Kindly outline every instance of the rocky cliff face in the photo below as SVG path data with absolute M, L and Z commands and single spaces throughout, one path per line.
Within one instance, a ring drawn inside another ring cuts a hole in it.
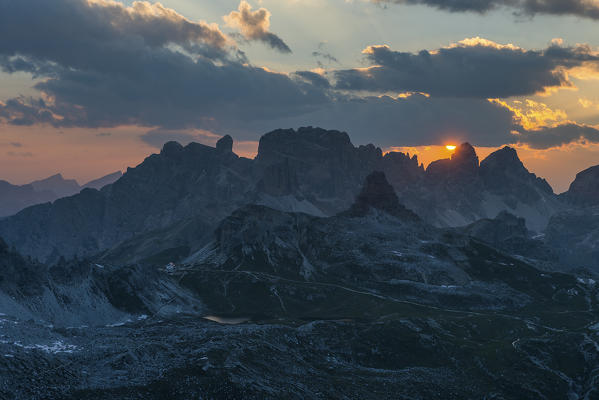
M 256 162 L 259 167 L 265 169 L 263 182 L 264 192 L 273 195 L 294 195 L 296 199 L 305 200 L 316 207 L 324 215 L 332 215 L 348 208 L 352 203 L 365 177 L 375 170 L 383 171 L 391 177 L 391 183 L 398 186 L 417 181 L 424 171 L 415 158 L 410 158 L 402 153 L 390 153 L 384 156 L 381 150 L 372 145 L 355 147 L 346 133 L 309 127 L 292 130 L 279 130 L 266 134 L 261 138 Z M 262 204 L 274 206 L 265 200 Z
M 417 398 L 438 399 L 482 398 L 490 393 L 499 398 L 592 398 L 598 377 L 597 287 L 594 280 L 571 274 L 542 271 L 459 230 L 435 228 L 416 218 L 408 219 L 382 172 L 368 176 L 350 211 L 327 217 L 280 211 L 257 205 L 245 205 L 219 223 L 209 242 L 169 274 L 145 262 L 135 266 L 105 265 L 90 261 L 61 261 L 50 268 L 21 257 L 0 241 L 0 271 L 9 271 L 0 282 L 1 335 L 0 346 L 0 398 L 148 398 L 284 398 L 357 397 L 367 399 Z M 470 230 L 490 242 L 529 236 L 522 219 L 504 214 Z M 185 149 L 168 145 L 166 157 Z M 23 294 L 21 279 L 34 290 Z
M 491 155 L 480 164 L 474 148 L 467 143 L 459 146 L 452 158 L 432 163 L 425 171 L 416 158 L 402 153 L 384 153 L 373 145 L 354 147 L 346 133 L 309 127 L 296 130 L 277 130 L 262 136 L 256 160 L 240 158 L 233 151 L 233 140 L 227 136 L 221 139 L 214 148 L 194 143 L 184 147 L 176 143 L 167 143 L 159 154 L 152 155 L 136 168 L 131 168 L 116 182 L 99 191 L 85 190 L 78 195 L 48 204 L 27 209 L 17 215 L 0 222 L 0 234 L 23 253 L 45 260 L 55 260 L 61 255 L 67 257 L 88 255 L 112 248 L 128 240 L 129 250 L 117 249 L 123 255 L 145 254 L 133 245 L 146 247 L 152 242 L 158 253 L 169 248 L 150 238 L 153 231 L 171 238 L 168 246 L 187 247 L 193 252 L 200 243 L 190 243 L 187 232 L 210 231 L 219 221 L 244 204 L 258 204 L 285 211 L 302 212 L 317 216 L 331 216 L 349 208 L 360 191 L 362 182 L 373 171 L 383 172 L 403 204 L 429 223 L 439 226 L 464 226 L 481 218 L 493 218 L 503 210 L 525 218 L 528 229 L 542 232 L 549 217 L 563 206 L 545 181 L 528 172 L 513 149 L 505 148 Z
M 561 264 L 590 269 L 599 270 L 599 206 L 576 209 L 578 208 L 574 208 L 563 211 L 556 214 L 552 217 L 548 225 L 545 236 L 545 241 L 549 247 L 553 249 L 558 255 L 558 259 Z
M 53 203 L 31 207 L 8 219 L 0 222 L 0 232 L 10 244 L 15 245 L 22 253 L 51 261 L 55 260 L 61 255 L 66 257 L 90 255 L 113 246 L 125 240 L 152 230 L 161 229 L 191 217 L 200 217 L 205 226 L 211 226 L 245 202 L 244 197 L 253 185 L 253 169 L 251 160 L 241 158 L 230 152 L 218 151 L 214 148 L 194 143 L 184 147 L 176 143 L 167 143 L 160 154 L 152 155 L 136 168 L 131 168 L 116 182 L 99 190 L 85 189 L 78 195 L 57 200 Z
M 586 207 L 599 205 L 599 166 L 595 166 L 579 173 L 567 192 L 561 195 L 565 201 L 574 206 L 581 207 Z
M 121 179 L 99 191 L 84 190 L 81 194 L 55 202 L 30 208 L 0 223 L 0 233 L 23 253 L 51 261 L 62 255 L 66 257 L 89 255 L 112 247 L 122 242 L 153 231 L 179 230 L 183 221 L 192 219 L 208 232 L 221 220 L 243 204 L 261 204 L 283 210 L 300 211 L 315 215 L 331 215 L 348 208 L 360 188 L 360 183 L 373 170 L 389 170 L 398 182 L 414 181 L 423 171 L 416 159 L 397 153 L 383 156 L 381 150 L 371 145 L 354 147 L 345 133 L 314 128 L 303 128 L 299 130 L 280 130 L 269 133 L 262 138 L 258 155 L 255 160 L 240 158 L 232 152 L 233 143 L 230 137 L 223 137 L 214 148 L 193 143 L 185 147 L 173 142 L 166 144 L 160 153 L 149 157 L 136 168 L 130 168 Z
M 519 159 L 515 150 L 507 147 L 493 153 L 480 163 L 473 147 L 467 143 L 458 147 L 451 159 L 440 160 L 430 164 L 423 178 L 408 186 L 398 190 L 401 201 L 429 222 L 438 226 L 456 226 L 468 224 L 482 218 L 493 218 L 501 212 L 506 211 L 525 218 L 528 228 L 539 232 L 544 229 L 551 215 L 563 207 L 546 181 L 537 177 L 526 169 Z

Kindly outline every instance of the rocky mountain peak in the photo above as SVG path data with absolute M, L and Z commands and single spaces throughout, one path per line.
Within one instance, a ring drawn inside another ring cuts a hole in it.
M 582 207 L 599 205 L 599 165 L 587 169 L 579 173 L 564 196 L 567 201 L 577 206 L 584 206 Z
M 470 168 L 477 168 L 479 165 L 479 160 L 475 150 L 473 146 L 467 142 L 458 146 L 451 158 L 452 163 L 459 166 L 464 166 Z
M 520 159 L 516 150 L 507 146 L 491 154 L 480 163 L 480 172 L 485 182 L 486 188 L 495 192 L 500 192 L 504 193 L 516 190 L 520 193 L 520 196 L 525 196 L 527 201 L 538 201 L 538 196 L 535 189 L 548 194 L 553 194 L 553 190 L 546 180 L 539 178 L 534 174 L 528 171 Z
M 233 149 L 233 140 L 231 136 L 230 135 L 226 135 L 216 142 L 216 148 L 217 152 L 222 153 L 231 153 Z
M 342 157 L 343 154 L 354 149 L 347 133 L 333 130 L 327 130 L 319 128 L 307 127 L 297 129 L 279 129 L 266 134 L 260 138 L 257 160 L 267 163 L 278 162 L 285 157 L 299 158 L 304 161 L 308 161 L 325 157 Z
M 435 161 L 430 164 L 426 171 L 430 179 L 437 180 L 456 180 L 460 181 L 466 179 L 471 181 L 478 172 L 479 164 L 479 159 L 473 146 L 468 143 L 464 143 L 457 147 L 454 153 L 450 159 L 444 159 Z
M 519 158 L 516 150 L 510 147 L 506 146 L 501 149 L 489 155 L 486 159 L 481 162 L 481 168 L 487 168 L 508 169 L 514 171 L 524 171 L 528 172 Z
M 179 143 L 175 141 L 171 141 L 166 143 L 165 143 L 162 149 L 160 154 L 164 155 L 168 157 L 176 156 L 183 148 L 183 146 Z
M 414 213 L 400 204 L 399 199 L 394 190 L 387 180 L 385 174 L 379 171 L 375 171 L 366 177 L 363 187 L 356 199 L 349 212 L 354 216 L 365 216 L 370 209 L 376 209 L 397 217 L 407 220 L 415 221 L 420 219 Z

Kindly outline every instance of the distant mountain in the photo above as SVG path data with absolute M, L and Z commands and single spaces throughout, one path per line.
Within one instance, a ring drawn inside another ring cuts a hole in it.
M 0 218 L 15 214 L 21 210 L 29 206 L 46 202 L 56 199 L 56 196 L 53 192 L 47 191 L 40 192 L 35 190 L 31 184 L 18 186 L 19 185 L 13 185 L 6 181 L 0 181 Z
M 503 210 L 525 219 L 528 230 L 543 231 L 551 215 L 563 208 L 563 203 L 544 180 L 527 171 L 514 150 L 507 147 L 492 154 L 480 163 L 473 147 L 466 143 L 459 146 L 452 158 L 434 162 L 425 170 L 416 157 L 396 152 L 385 154 L 374 145 L 354 146 L 346 133 L 309 127 L 296 130 L 277 130 L 264 135 L 260 141 L 258 154 L 254 160 L 239 157 L 233 153 L 233 139 L 226 135 L 213 147 L 192 143 L 184 147 L 174 142 L 167 143 L 159 154 L 152 155 L 135 168 L 130 168 L 118 181 L 99 190 L 87 189 L 73 197 L 30 208 L 0 222 L 0 234 L 21 252 L 45 260 L 55 260 L 59 257 L 85 256 L 100 252 L 131 261 L 141 260 L 177 247 L 176 258 L 184 257 L 203 245 L 196 232 L 208 234 L 224 218 L 243 205 L 256 204 L 284 211 L 301 212 L 316 216 L 331 216 L 348 209 L 361 189 L 361 184 L 372 171 L 383 171 L 403 205 L 429 223 L 441 227 L 466 225 L 482 218 L 494 218 Z
M 5 181 L 0 181 L 0 218 L 13 215 L 30 206 L 54 201 L 59 198 L 71 196 L 78 193 L 84 188 L 93 188 L 98 189 L 115 181 L 121 177 L 122 173 L 119 171 L 90 182 L 82 186 L 79 185 L 76 180 L 65 180 L 61 174 L 57 174 L 45 179 L 35 181 L 25 185 L 13 185 Z
M 57 198 L 70 196 L 79 192 L 81 187 L 79 185 L 76 180 L 70 180 L 64 179 L 61 174 L 57 174 L 42 180 L 38 180 L 30 183 L 37 192 L 48 191 L 54 193 Z
M 87 188 L 100 190 L 103 187 L 113 183 L 122 177 L 122 171 L 118 171 L 113 173 L 112 173 L 98 179 L 93 180 L 81 186 L 81 189 Z

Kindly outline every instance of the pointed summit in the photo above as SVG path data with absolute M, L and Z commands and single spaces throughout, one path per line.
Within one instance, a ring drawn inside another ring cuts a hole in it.
M 508 169 L 513 171 L 518 170 L 526 170 L 518 155 L 516 150 L 510 147 L 506 146 L 501 149 L 494 152 L 481 162 L 481 168 L 499 168 Z
M 531 191 L 531 187 L 535 187 L 539 190 L 549 194 L 553 194 L 553 190 L 546 180 L 539 178 L 534 174 L 529 172 L 519 158 L 516 150 L 510 147 L 507 146 L 491 154 L 480 163 L 480 173 L 485 183 L 486 188 L 494 192 L 509 193 L 510 190 L 517 191 L 521 195 L 534 200 L 538 200 L 538 196 Z
M 363 216 L 367 214 L 370 209 L 376 209 L 408 221 L 416 221 L 421 220 L 417 215 L 400 204 L 398 197 L 393 188 L 388 182 L 384 173 L 379 171 L 376 171 L 367 176 L 363 187 L 349 211 L 350 216 Z

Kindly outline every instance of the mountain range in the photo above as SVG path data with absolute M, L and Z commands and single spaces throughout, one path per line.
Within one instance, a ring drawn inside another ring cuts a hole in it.
M 33 205 L 49 202 L 78 193 L 85 188 L 99 189 L 118 180 L 122 176 L 122 172 L 118 171 L 87 183 L 81 186 L 74 180 L 64 179 L 61 174 L 57 174 L 42 180 L 38 180 L 24 185 L 13 185 L 6 181 L 0 181 L 0 218 L 13 215 L 26 208 Z
M 529 172 L 519 159 L 516 151 L 508 147 L 498 150 L 480 162 L 473 147 L 466 143 L 459 146 L 451 158 L 433 162 L 425 169 L 414 156 L 398 152 L 384 153 L 374 145 L 354 146 L 346 133 L 309 127 L 296 130 L 277 130 L 262 136 L 255 159 L 240 158 L 233 151 L 233 139 L 227 135 L 213 147 L 192 143 L 184 147 L 175 142 L 166 143 L 160 153 L 152 155 L 135 168 L 131 168 L 117 181 L 98 190 L 85 189 L 76 195 L 28 208 L 0 222 L 0 236 L 24 255 L 35 257 L 43 262 L 53 262 L 62 257 L 84 257 L 104 252 L 108 260 L 133 262 L 163 254 L 183 258 L 203 245 L 208 236 L 221 220 L 243 205 L 256 204 L 283 211 L 301 212 L 316 216 L 332 216 L 348 208 L 361 188 L 361 182 L 373 171 L 383 171 L 402 203 L 426 222 L 437 227 L 465 226 L 481 219 L 493 219 L 504 210 L 524 219 L 527 229 L 542 235 L 554 216 L 573 208 L 579 210 L 592 203 L 597 197 L 581 188 L 596 188 L 598 178 L 592 169 L 580 174 L 568 192 L 557 196 L 546 181 Z

